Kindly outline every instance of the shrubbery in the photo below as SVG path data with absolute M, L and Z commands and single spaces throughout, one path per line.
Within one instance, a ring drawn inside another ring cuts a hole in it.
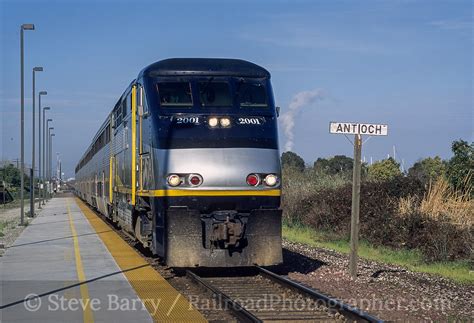
M 462 142 L 460 146 L 453 144 L 454 157 L 445 163 L 438 158 L 426 159 L 415 164 L 408 174 L 402 174 L 393 158 L 368 166 L 368 176 L 362 181 L 360 211 L 360 238 L 377 245 L 421 250 L 427 260 L 447 260 L 473 257 L 474 233 L 473 220 L 474 216 L 473 183 L 470 166 L 474 158 L 474 153 L 469 152 L 473 145 L 467 147 Z M 350 234 L 351 202 L 352 197 L 351 172 L 347 167 L 348 159 L 338 158 L 338 162 L 343 161 L 340 173 L 326 160 L 319 159 L 317 163 L 320 167 L 309 168 L 302 171 L 284 167 L 283 176 L 283 207 L 285 221 L 290 224 L 295 223 L 306 225 L 329 234 L 337 238 L 348 238 Z M 456 174 L 455 180 L 448 174 Z M 461 157 L 455 146 L 462 151 Z

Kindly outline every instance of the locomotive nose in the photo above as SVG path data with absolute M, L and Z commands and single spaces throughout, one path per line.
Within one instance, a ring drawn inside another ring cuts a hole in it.
M 192 188 L 206 190 L 213 190 L 217 189 L 228 190 L 248 189 L 251 187 L 257 190 L 273 188 L 279 188 L 280 168 L 278 151 L 271 149 L 243 148 L 227 148 L 221 149 L 202 148 L 198 149 L 175 149 L 156 153 L 162 156 L 160 165 L 168 165 L 166 169 L 157 167 L 156 172 L 163 171 L 158 178 L 165 179 L 161 185 L 165 188 L 171 186 L 183 188 Z M 175 176 L 171 184 L 170 180 L 171 175 Z M 196 174 L 196 179 L 191 174 Z

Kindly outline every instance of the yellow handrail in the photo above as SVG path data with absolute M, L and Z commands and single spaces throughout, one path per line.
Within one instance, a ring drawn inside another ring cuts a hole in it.
M 136 114 L 137 110 L 136 105 L 136 85 L 132 85 L 132 113 L 131 117 L 132 127 L 132 142 L 131 146 L 132 154 L 132 163 L 131 167 L 132 171 L 131 176 L 131 189 L 132 191 L 131 204 L 134 205 L 136 204 L 136 152 Z

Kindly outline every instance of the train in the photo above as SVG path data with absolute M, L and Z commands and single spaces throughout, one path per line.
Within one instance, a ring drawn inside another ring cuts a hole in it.
M 159 258 L 169 267 L 236 267 L 258 265 L 275 265 L 282 262 L 281 166 L 279 153 L 277 120 L 280 109 L 275 106 L 270 73 L 259 65 L 240 59 L 208 58 L 171 58 L 156 62 L 142 69 L 122 94 L 96 134 L 75 168 L 75 194 L 86 202 Z

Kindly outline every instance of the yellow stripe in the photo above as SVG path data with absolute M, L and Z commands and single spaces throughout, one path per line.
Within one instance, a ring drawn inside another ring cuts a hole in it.
M 136 85 L 132 85 L 132 114 L 131 119 L 132 127 L 131 132 L 132 130 L 132 142 L 131 146 L 132 154 L 132 163 L 131 168 L 132 172 L 131 177 L 132 195 L 131 200 L 131 204 L 134 205 L 136 204 Z
M 128 280 L 138 295 L 141 299 L 155 322 L 206 322 L 205 318 L 189 303 L 185 297 L 180 297 L 180 293 L 175 289 L 154 269 L 131 247 L 116 233 L 84 204 L 83 202 L 76 198 L 76 202 L 89 222 L 105 245 Z
M 67 211 L 69 219 L 70 227 L 72 233 L 73 239 L 75 256 L 76 268 L 79 281 L 81 283 L 80 287 L 81 297 L 85 305 L 83 309 L 83 322 L 90 323 L 94 322 L 93 315 L 90 306 L 90 301 L 88 289 L 87 284 L 85 284 L 86 278 L 83 267 L 81 257 L 78 239 L 71 213 L 69 204 L 67 201 Z
M 159 190 L 139 191 L 138 194 L 140 196 L 157 197 L 164 197 L 168 196 L 172 197 L 189 196 L 275 196 L 277 197 L 281 195 L 281 191 L 279 189 L 269 190 L 173 190 Z

